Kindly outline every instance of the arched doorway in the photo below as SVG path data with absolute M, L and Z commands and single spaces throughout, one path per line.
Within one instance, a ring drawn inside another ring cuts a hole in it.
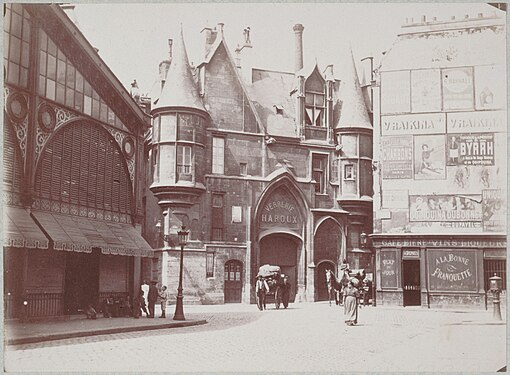
M 291 284 L 290 301 L 294 302 L 296 292 L 297 280 L 297 269 L 298 251 L 300 248 L 301 242 L 295 237 L 289 234 L 275 233 L 262 238 L 259 245 L 260 249 L 260 258 L 259 265 L 269 264 L 279 266 L 283 275 L 287 275 Z
M 242 299 L 242 273 L 243 267 L 241 262 L 237 260 L 230 260 L 225 263 L 224 272 L 224 303 L 240 303 Z
M 326 270 L 329 269 L 336 275 L 336 267 L 332 262 L 328 261 L 324 261 L 319 264 L 316 269 L 316 273 L 315 282 L 317 293 L 317 301 L 326 301 L 329 299 L 328 292 L 328 288 L 326 278 Z

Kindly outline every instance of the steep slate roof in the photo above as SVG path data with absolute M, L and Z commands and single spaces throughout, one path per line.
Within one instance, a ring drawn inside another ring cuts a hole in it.
M 372 127 L 361 89 L 352 51 L 352 48 L 350 51 L 350 58 L 348 58 L 345 65 L 341 67 L 340 72 L 342 81 L 339 88 L 338 97 L 341 102 L 341 107 L 340 118 L 333 128 L 365 128 L 372 129 Z
M 44 27 L 51 37 L 65 42 L 59 46 L 75 65 L 86 66 L 81 72 L 88 81 L 96 89 L 107 105 L 114 109 L 117 116 L 134 134 L 139 130 L 144 130 L 150 127 L 150 116 L 143 111 L 133 99 L 130 94 L 110 69 L 79 29 L 61 8 L 58 4 L 45 4 L 27 3 L 23 5 L 46 21 Z M 141 124 L 144 129 L 139 129 Z
M 174 108 L 179 107 L 191 108 L 207 112 L 200 97 L 191 71 L 183 37 L 182 24 L 181 26 L 180 35 L 177 39 L 177 43 L 174 44 L 174 48 L 172 62 L 170 66 L 162 92 L 157 102 L 154 106 L 153 110 L 170 107 Z
M 298 136 L 295 122 L 296 100 L 295 93 L 292 97 L 290 94 L 294 84 L 294 74 L 290 73 L 278 72 L 259 69 L 252 69 L 253 84 L 247 87 L 250 98 L 254 104 L 260 119 L 265 126 L 268 134 L 277 136 L 294 137 Z M 277 108 L 282 110 L 283 114 L 277 114 Z

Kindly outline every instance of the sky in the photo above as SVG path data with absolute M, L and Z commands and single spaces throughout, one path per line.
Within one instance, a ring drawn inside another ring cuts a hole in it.
M 132 81 L 136 78 L 141 93 L 153 96 L 158 86 L 158 65 L 168 54 L 167 38 L 177 39 L 181 23 L 189 61 L 197 65 L 204 59 L 204 36 L 200 32 L 206 26 L 213 27 L 223 22 L 225 39 L 232 54 L 237 46 L 243 39 L 243 28 L 250 26 L 252 46 L 252 67 L 292 72 L 294 68 L 294 39 L 293 24 L 300 23 L 304 26 L 303 43 L 305 67 L 316 62 L 322 70 L 329 64 L 334 64 L 336 73 L 351 46 L 356 61 L 369 56 L 373 56 L 376 64 L 395 41 L 402 25 L 413 19 L 417 22 L 424 14 L 429 19 L 447 20 L 454 14 L 458 19 L 468 15 L 475 17 L 480 13 L 489 14 L 498 11 L 491 6 L 481 3 L 258 3 L 181 3 L 77 4 L 74 13 L 81 31 L 93 46 L 99 49 L 99 54 L 128 90 Z

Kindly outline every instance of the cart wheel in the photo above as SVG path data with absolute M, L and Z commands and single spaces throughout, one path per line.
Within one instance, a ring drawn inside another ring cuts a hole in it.
M 263 310 L 262 301 L 259 295 L 257 293 L 256 297 L 256 301 L 258 309 L 261 311 Z
M 275 292 L 275 305 L 276 309 L 278 309 L 280 308 L 281 300 L 281 290 L 278 286 Z

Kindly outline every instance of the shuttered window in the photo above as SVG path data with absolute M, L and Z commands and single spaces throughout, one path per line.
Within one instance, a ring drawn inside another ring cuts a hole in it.
M 212 241 L 224 241 L 224 198 L 223 194 L 219 194 L 215 193 L 217 194 L 212 194 Z
M 22 182 L 23 166 L 19 148 L 15 134 L 10 124 L 4 122 L 3 131 L 3 173 L 4 189 L 9 190 L 20 191 Z
M 81 122 L 67 126 L 57 132 L 50 142 L 45 148 L 41 157 L 36 176 L 36 194 L 41 197 L 92 208 L 99 208 L 121 213 L 130 213 L 132 197 L 129 176 L 121 151 L 116 144 L 103 129 Z

